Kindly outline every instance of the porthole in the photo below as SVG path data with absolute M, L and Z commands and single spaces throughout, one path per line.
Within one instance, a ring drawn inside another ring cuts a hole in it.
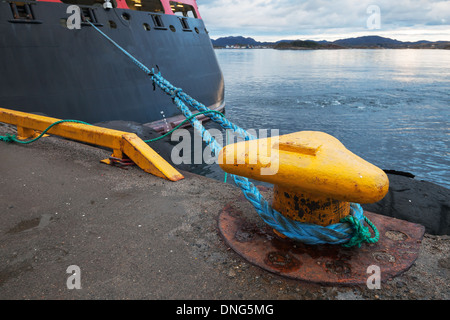
M 146 23 L 143 23 L 143 26 L 146 31 L 150 31 L 151 29 L 150 25 Z
M 131 18 L 130 14 L 126 13 L 123 13 L 122 16 L 123 19 L 127 21 L 129 21 Z
M 172 32 L 175 32 L 176 30 L 176 28 L 172 25 L 169 26 L 169 27 Z

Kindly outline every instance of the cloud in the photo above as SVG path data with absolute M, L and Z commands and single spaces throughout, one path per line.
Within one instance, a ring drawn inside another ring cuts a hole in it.
M 231 35 L 240 35 L 251 36 L 262 40 L 287 37 L 300 38 L 309 38 L 322 35 L 356 34 L 363 33 L 392 33 L 396 31 L 402 32 L 415 29 L 421 33 L 428 31 L 429 34 L 450 40 L 450 1 L 424 0 L 358 0 L 255 0 L 197 0 L 200 12 L 212 37 Z M 367 21 L 370 15 L 366 10 L 371 4 L 380 7 L 381 23 L 381 28 L 375 31 L 367 29 Z

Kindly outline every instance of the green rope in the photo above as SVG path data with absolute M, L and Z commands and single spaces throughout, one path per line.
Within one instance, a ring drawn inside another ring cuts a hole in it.
M 6 136 L 0 136 L 0 141 L 9 142 L 14 142 L 15 137 L 14 135 L 6 134 Z
M 374 232 L 374 236 L 372 238 L 369 228 L 364 226 L 357 218 L 351 215 L 349 215 L 340 220 L 341 223 L 347 222 L 351 224 L 355 232 L 350 240 L 341 246 L 347 247 L 351 247 L 356 246 L 361 247 L 362 242 L 372 243 L 376 243 L 379 239 L 379 232 L 375 226 L 368 218 L 364 216 L 365 222 L 371 227 Z
M 48 127 L 38 136 L 37 137 L 30 140 L 25 141 L 23 140 L 17 139 L 16 135 L 12 135 L 8 134 L 5 136 L 0 136 L 0 141 L 11 142 L 16 142 L 22 144 L 28 144 L 36 141 L 41 138 L 54 126 L 64 122 L 78 123 L 83 124 L 89 125 L 91 124 L 82 121 L 76 120 L 60 120 L 55 122 Z

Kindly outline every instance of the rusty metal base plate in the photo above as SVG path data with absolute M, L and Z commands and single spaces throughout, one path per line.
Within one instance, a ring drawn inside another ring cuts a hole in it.
M 397 219 L 368 212 L 363 213 L 375 224 L 380 233 L 380 240 L 374 244 L 363 243 L 361 247 L 346 248 L 339 245 L 307 245 L 277 236 L 269 226 L 264 223 L 257 223 L 247 217 L 237 208 L 236 203 L 229 203 L 222 211 L 219 217 L 219 229 L 227 244 L 237 253 L 249 262 L 275 274 L 294 279 L 328 285 L 353 285 L 366 284 L 368 278 L 372 273 L 368 267 L 374 265 L 379 267 L 381 272 L 381 281 L 385 281 L 400 274 L 409 269 L 417 258 L 424 233 L 424 226 Z M 255 213 L 257 219 L 261 219 Z

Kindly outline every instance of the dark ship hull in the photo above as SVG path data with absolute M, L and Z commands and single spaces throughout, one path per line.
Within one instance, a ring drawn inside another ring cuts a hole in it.
M 116 120 L 134 121 L 154 125 L 157 130 L 170 129 L 166 124 L 163 128 L 157 125 L 175 120 L 180 113 L 169 96 L 158 89 L 154 90 L 151 79 L 127 57 L 87 23 L 86 18 L 93 22 L 97 27 L 149 68 L 158 68 L 166 79 L 200 102 L 214 109 L 221 110 L 224 106 L 224 90 L 223 77 L 203 21 L 198 18 L 116 8 L 105 10 L 101 5 L 91 6 L 81 6 L 83 20 L 80 30 L 68 30 L 66 20 L 71 15 L 65 12 L 70 4 L 36 1 L 16 2 L 0 2 L 0 107 L 28 112 L 39 113 L 63 119 L 75 119 L 93 123 Z

